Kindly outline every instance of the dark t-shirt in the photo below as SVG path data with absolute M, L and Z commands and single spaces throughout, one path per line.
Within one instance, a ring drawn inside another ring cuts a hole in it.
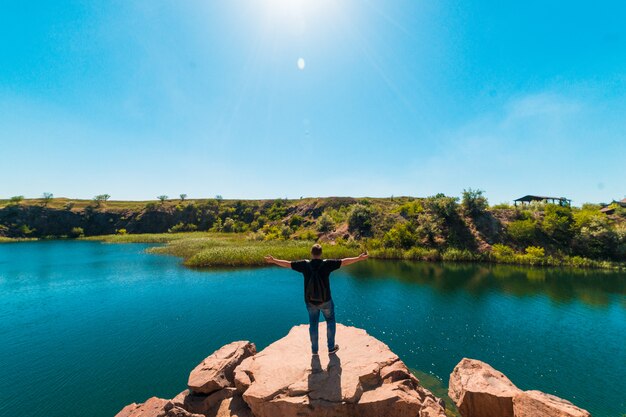
M 304 286 L 305 302 L 313 304 L 321 304 L 331 299 L 331 293 L 329 279 L 330 272 L 340 268 L 342 260 L 338 259 L 313 259 L 311 260 L 291 261 L 291 268 L 296 271 L 301 272 L 304 276 Z

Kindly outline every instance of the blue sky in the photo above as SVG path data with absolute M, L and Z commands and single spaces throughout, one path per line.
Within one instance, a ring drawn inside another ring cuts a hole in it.
M 459 194 L 467 187 L 483 189 L 492 204 L 529 194 L 568 196 L 576 204 L 624 198 L 626 191 L 626 6 L 623 1 L 590 2 L 410 1 L 335 0 L 123 1 L 2 1 L 0 7 L 0 199 L 16 195 L 36 197 L 47 191 L 59 196 L 87 198 L 107 192 L 114 199 L 153 199 L 158 195 L 187 193 L 189 197 L 260 198 L 343 195 L 364 196 Z M 304 69 L 297 68 L 300 57 L 305 61 Z

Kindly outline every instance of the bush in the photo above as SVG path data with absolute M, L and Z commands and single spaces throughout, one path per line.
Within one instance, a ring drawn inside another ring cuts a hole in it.
M 544 216 L 541 227 L 545 234 L 562 244 L 567 244 L 571 241 L 572 235 L 572 227 L 574 223 L 571 208 L 552 204 L 545 205 Z
M 125 228 L 121 228 L 116 231 L 116 234 L 121 235 L 125 235 L 127 234 L 127 230 Z
M 174 226 L 169 229 L 168 232 L 172 233 L 187 232 L 196 231 L 198 227 L 194 224 L 189 224 L 181 222 L 179 222 Z
M 289 222 L 289 226 L 294 230 L 298 230 L 297 229 L 304 221 L 303 217 L 298 215 L 293 215 L 290 220 Z
M 484 191 L 480 190 L 474 190 L 470 188 L 466 190 L 463 190 L 462 197 L 462 201 L 461 205 L 464 210 L 468 215 L 475 216 L 482 214 L 488 207 L 488 203 L 487 198 L 483 196 Z
M 235 222 L 232 218 L 228 217 L 224 220 L 221 230 L 223 232 L 230 233 L 235 231 Z
M 404 223 L 395 226 L 384 235 L 382 242 L 384 247 L 391 248 L 395 248 L 408 249 L 416 244 L 416 237 L 414 229 L 410 223 Z
M 70 230 L 69 237 L 74 238 L 76 238 L 84 236 L 84 232 L 83 228 L 79 227 L 74 227 Z
M 482 256 L 478 253 L 474 253 L 466 249 L 448 248 L 442 253 L 441 257 L 443 261 L 476 261 L 481 260 Z
M 282 226 L 281 229 L 280 234 L 281 232 L 281 237 L 286 240 L 287 238 L 288 240 L 291 235 L 292 231 L 290 227 L 286 226 Z
M 620 238 L 616 231 L 611 226 L 608 219 L 602 215 L 597 215 L 590 218 L 579 230 L 574 239 L 573 245 L 576 252 L 584 256 L 588 256 L 592 258 L 609 258 L 616 257 Z
M 319 218 L 317 222 L 317 230 L 322 233 L 332 232 L 335 228 L 335 223 L 330 215 L 323 213 Z
M 532 265 L 539 265 L 545 263 L 545 251 L 543 247 L 530 246 L 525 249 L 525 254 L 520 257 L 521 259 L 518 260 L 519 263 L 526 263 Z
M 373 213 L 371 208 L 360 204 L 356 204 L 353 208 L 348 218 L 348 223 L 349 231 L 355 233 L 359 236 L 367 236 L 371 235 L 372 227 L 372 223 Z
M 512 262 L 514 257 L 515 253 L 514 249 L 508 246 L 501 244 L 493 244 L 490 256 L 496 261 L 501 262 Z
M 525 220 L 517 220 L 510 223 L 507 228 L 507 233 L 509 237 L 519 244 L 529 244 L 534 242 L 537 236 L 537 226 L 534 220 L 530 219 Z
M 298 236 L 299 239 L 304 240 L 312 241 L 316 241 L 318 238 L 317 234 L 311 230 L 307 230 Z

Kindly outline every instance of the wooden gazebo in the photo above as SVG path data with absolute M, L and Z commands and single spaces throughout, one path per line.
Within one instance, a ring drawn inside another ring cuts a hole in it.
M 527 195 L 517 199 L 513 201 L 516 207 L 518 202 L 522 205 L 529 204 L 533 202 L 557 204 L 561 206 L 568 207 L 571 205 L 571 200 L 564 197 L 537 196 L 535 195 Z

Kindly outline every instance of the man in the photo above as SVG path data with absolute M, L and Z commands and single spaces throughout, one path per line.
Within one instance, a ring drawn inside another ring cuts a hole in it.
M 334 305 L 331 295 L 329 276 L 331 272 L 339 268 L 368 258 L 367 253 L 363 253 L 356 257 L 340 259 L 322 259 L 322 246 L 316 243 L 311 249 L 311 260 L 289 261 L 276 259 L 270 255 L 265 257 L 266 262 L 301 272 L 304 276 L 304 287 L 305 301 L 309 316 L 309 331 L 313 356 L 318 354 L 318 325 L 320 312 L 324 315 L 327 325 L 327 341 L 329 354 L 335 354 L 340 347 L 335 342 L 336 323 L 334 312 Z

